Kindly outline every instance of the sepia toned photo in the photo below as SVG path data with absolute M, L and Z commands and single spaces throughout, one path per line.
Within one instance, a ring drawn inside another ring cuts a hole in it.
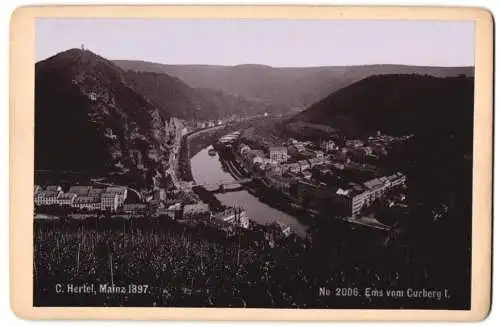
M 133 307 L 315 309 L 398 309 L 471 310 L 474 98 L 475 76 L 475 24 L 474 20 L 278 19 L 219 19 L 41 18 L 35 19 L 33 245 L 33 307 Z

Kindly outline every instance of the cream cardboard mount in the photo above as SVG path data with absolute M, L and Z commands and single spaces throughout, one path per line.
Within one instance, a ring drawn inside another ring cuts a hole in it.
M 19 8 L 12 14 L 10 46 L 11 214 L 10 253 L 11 307 L 17 316 L 27 319 L 226 320 L 328 321 L 335 320 L 423 320 L 478 321 L 488 316 L 491 300 L 492 200 L 493 19 L 488 11 L 477 8 L 419 7 L 235 6 L 41 6 Z

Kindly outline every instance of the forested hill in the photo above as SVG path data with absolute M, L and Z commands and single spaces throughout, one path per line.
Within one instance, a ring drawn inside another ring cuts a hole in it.
M 110 172 L 140 171 L 141 166 L 154 174 L 155 170 L 162 171 L 160 167 L 165 155 L 165 120 L 169 117 L 163 114 L 151 103 L 127 84 L 123 75 L 123 70 L 111 62 L 87 50 L 71 49 L 37 63 L 35 67 L 35 169 L 63 171 L 83 171 L 98 174 Z
M 331 94 L 294 117 L 291 121 L 299 121 L 330 126 L 341 129 L 354 134 L 372 133 L 377 130 L 393 135 L 410 134 L 451 134 L 468 139 L 472 138 L 472 130 L 474 99 L 474 78 L 464 76 L 440 78 L 426 75 L 375 75 L 346 87 Z
M 149 100 L 166 115 L 186 119 L 194 119 L 201 120 L 210 118 L 214 119 L 219 117 L 219 113 L 217 107 L 200 95 L 192 88 L 177 78 L 165 74 L 144 72 L 137 72 L 129 70 L 123 74 L 126 81 L 132 88 Z

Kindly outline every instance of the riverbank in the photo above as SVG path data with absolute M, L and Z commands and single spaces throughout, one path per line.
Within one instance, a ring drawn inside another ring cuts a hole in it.
M 241 184 L 245 191 L 263 203 L 281 212 L 285 213 L 298 220 L 305 227 L 304 231 L 314 223 L 312 215 L 302 207 L 293 205 L 294 203 L 294 199 L 278 190 L 268 186 L 259 178 L 254 177 L 252 181 Z M 234 179 L 252 176 L 247 172 L 237 163 L 236 159 L 232 153 L 224 153 L 221 155 L 220 152 L 218 157 L 222 167 L 226 167 L 226 172 Z
M 246 211 L 249 218 L 259 225 L 273 224 L 277 221 L 289 226 L 301 236 L 305 236 L 307 227 L 296 218 L 263 202 L 253 194 L 248 191 L 246 187 L 241 190 L 217 193 L 212 193 L 224 206 L 237 206 L 242 208 Z M 208 152 L 211 147 L 211 145 L 198 153 L 191 159 L 192 170 L 194 179 L 197 184 L 214 184 L 232 182 L 236 179 L 229 173 L 229 171 L 224 169 L 218 154 L 214 156 L 210 156 Z
M 212 144 L 216 143 L 218 139 L 225 135 L 235 131 L 245 129 L 252 125 L 254 121 L 264 119 L 262 118 L 270 119 L 274 117 L 272 116 L 257 115 L 259 116 L 248 117 L 239 121 L 229 122 L 229 123 L 213 127 L 195 130 L 187 134 L 182 137 L 179 162 L 179 167 L 181 179 L 185 181 L 193 181 L 193 177 L 191 169 L 190 159 L 203 149 Z

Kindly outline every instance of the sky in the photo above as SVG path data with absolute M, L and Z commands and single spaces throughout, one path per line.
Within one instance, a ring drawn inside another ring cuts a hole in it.
M 428 66 L 474 66 L 474 21 L 468 21 L 322 20 L 224 19 L 133 19 L 43 18 L 36 21 L 36 61 L 44 59 L 71 48 L 80 48 L 82 44 L 89 50 L 111 60 L 121 59 L 150 61 L 166 64 L 199 64 L 222 65 L 259 64 L 277 67 L 330 66 L 376 64 L 398 64 Z

